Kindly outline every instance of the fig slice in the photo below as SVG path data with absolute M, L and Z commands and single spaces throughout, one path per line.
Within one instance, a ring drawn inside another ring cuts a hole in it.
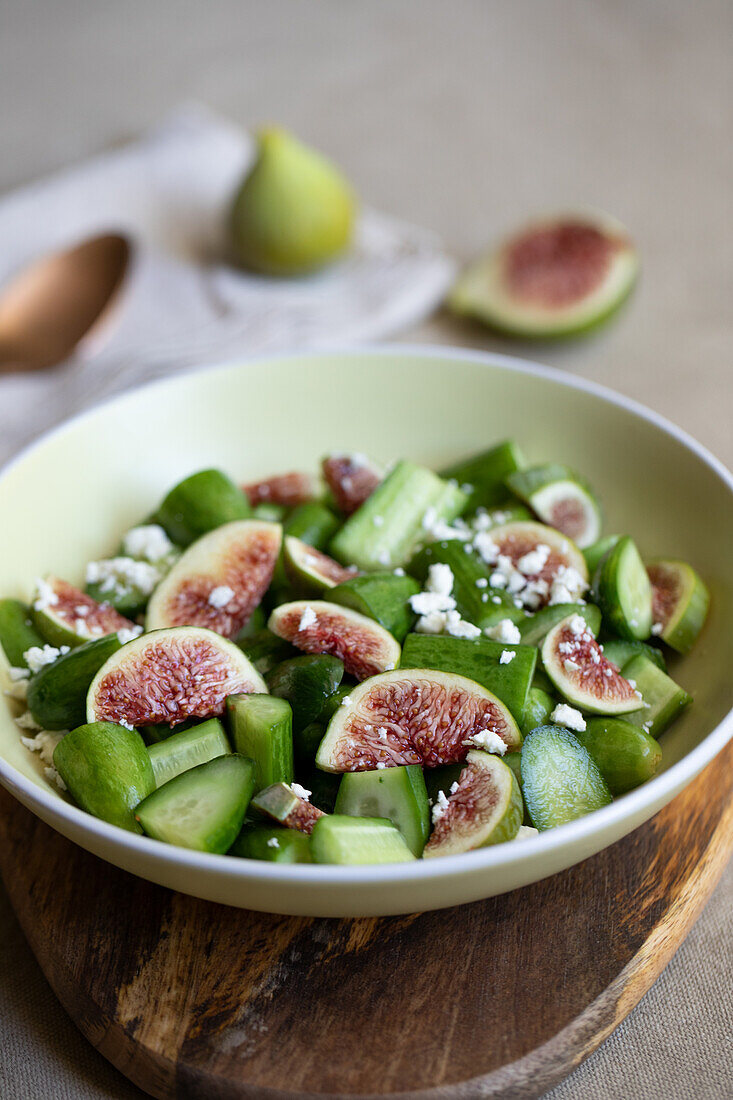
M 652 634 L 660 636 L 671 647 L 684 655 L 691 649 L 705 622 L 709 605 L 709 592 L 703 581 L 690 565 L 681 561 L 660 560 L 647 565 L 647 571 L 652 587 Z
M 500 587 L 520 601 L 521 605 L 532 611 L 551 603 L 576 602 L 588 588 L 588 569 L 582 553 L 569 537 L 552 527 L 532 521 L 518 521 L 495 527 L 477 538 L 475 545 L 483 560 L 495 570 L 490 579 L 491 587 Z
M 87 722 L 108 721 L 131 727 L 163 723 L 174 727 L 189 718 L 218 716 L 224 713 L 227 696 L 254 692 L 267 694 L 265 682 L 241 651 L 232 643 L 210 630 L 189 626 L 183 626 L 142 635 L 115 652 L 98 671 L 89 689 L 87 697 Z
M 600 538 L 602 521 L 599 503 L 590 489 L 573 471 L 562 465 L 553 463 L 513 472 L 507 476 L 506 483 L 513 493 L 532 508 L 541 521 L 570 537 L 579 548 L 583 549 L 594 544 Z
M 568 702 L 586 712 L 608 715 L 616 715 L 638 710 L 643 704 L 633 684 L 624 678 L 618 668 L 604 656 L 602 649 L 592 635 L 584 618 L 575 614 L 561 621 L 547 634 L 541 648 L 542 663 L 547 674 L 557 689 Z
M 506 706 L 492 693 L 475 682 L 459 675 L 424 669 L 400 669 L 378 675 L 354 688 L 348 698 L 331 719 L 316 756 L 316 765 L 324 771 L 338 772 L 372 770 L 399 765 L 420 764 L 431 767 L 462 762 L 480 735 L 496 734 L 509 749 L 519 748 L 522 739 L 518 726 Z
M 346 515 L 350 515 L 360 507 L 383 479 L 381 473 L 374 463 L 364 455 L 357 453 L 334 453 L 325 457 L 322 463 L 322 470 L 324 478 L 340 511 Z
M 477 261 L 460 277 L 449 298 L 449 306 L 457 313 L 473 317 L 502 332 L 524 338 L 544 339 L 576 335 L 596 327 L 615 313 L 633 288 L 639 270 L 636 250 L 625 228 L 606 214 L 586 211 L 545 217 L 531 223 Z
M 333 655 L 343 662 L 346 672 L 361 681 L 379 673 L 395 668 L 400 661 L 401 647 L 389 632 L 372 619 L 348 608 L 325 601 L 301 600 L 283 604 L 274 610 L 268 622 L 268 630 L 307 653 Z
M 312 831 L 316 821 L 324 815 L 324 811 L 318 808 L 309 801 L 310 793 L 296 784 L 292 786 L 280 781 L 262 790 L 255 795 L 251 804 L 253 808 L 287 827 L 309 835 Z
M 451 786 L 448 798 L 442 791 L 433 809 L 434 828 L 423 852 L 423 859 L 459 854 L 478 848 L 511 840 L 516 836 L 523 819 L 523 801 L 518 783 L 511 769 L 497 756 L 483 751 L 471 750 L 456 782 Z
M 357 573 L 357 569 L 345 567 L 324 553 L 294 536 L 286 536 L 284 540 L 284 549 L 283 553 L 285 570 L 290 582 L 296 590 L 304 595 L 316 595 L 352 579 Z
M 66 645 L 73 647 L 87 641 L 119 631 L 141 633 L 141 628 L 114 609 L 108 602 L 100 603 L 84 592 L 64 580 L 51 576 L 39 582 L 33 603 L 33 618 L 38 629 L 49 642 L 55 646 Z
M 253 507 L 262 504 L 275 504 L 289 508 L 294 507 L 312 500 L 316 494 L 315 480 L 311 475 L 303 472 L 294 471 L 243 485 L 243 489 Z
M 186 550 L 176 564 L 155 590 L 148 605 L 145 629 L 150 630 L 187 625 L 204 627 L 228 638 L 236 637 L 249 620 L 269 586 L 280 550 L 282 530 L 279 524 L 256 520 L 240 520 L 225 524 L 202 536 Z

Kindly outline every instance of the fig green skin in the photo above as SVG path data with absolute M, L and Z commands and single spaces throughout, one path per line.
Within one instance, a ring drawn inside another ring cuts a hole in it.
M 648 564 L 651 571 L 658 567 L 675 575 L 678 588 L 677 604 L 661 632 L 661 637 L 667 645 L 683 655 L 690 651 L 704 625 L 709 607 L 710 597 L 708 589 L 696 571 L 687 562 L 659 560 Z
M 137 732 L 109 722 L 94 722 L 79 726 L 64 737 L 55 748 L 53 759 L 54 765 L 76 802 L 85 810 L 98 818 L 133 832 L 143 832 L 134 816 L 134 809 L 156 788 L 154 772 L 145 744 Z
M 522 822 L 524 814 L 523 799 L 519 783 L 514 772 L 500 757 L 479 750 L 470 750 L 466 763 L 490 772 L 495 798 L 494 804 L 483 813 L 475 811 L 472 820 L 451 823 L 449 833 L 438 841 L 433 835 L 424 851 L 423 858 L 433 858 L 450 855 L 507 842 L 515 837 Z
M 201 536 L 228 522 L 251 518 L 252 508 L 246 495 L 224 472 L 214 469 L 208 469 L 192 474 L 172 488 L 164 499 L 156 515 L 156 522 L 163 526 L 172 541 L 182 547 L 187 547 Z
M 310 848 L 310 837 L 297 830 L 276 826 L 245 824 L 227 854 L 232 856 L 283 863 L 312 863 Z M 277 839 L 277 847 L 270 842 Z
M 568 823 L 612 802 L 612 795 L 599 769 L 588 751 L 573 734 L 563 727 L 547 725 L 534 730 L 524 741 L 521 753 L 522 789 L 525 803 L 532 825 L 541 831 Z
M 53 663 L 42 668 L 30 679 L 27 696 L 28 706 L 36 722 L 43 728 L 49 730 L 73 729 L 83 724 L 87 718 L 86 702 L 88 690 L 98 671 L 122 646 L 116 633 L 82 644 L 61 657 Z
M 343 663 L 335 657 L 325 654 L 307 654 L 287 660 L 278 665 L 267 675 L 266 680 L 269 693 L 289 702 L 292 709 L 293 730 L 296 734 L 306 726 L 320 718 L 325 704 L 341 683 L 344 672 Z
M 289 276 L 304 274 L 322 267 L 344 253 L 352 243 L 357 206 L 352 188 L 333 164 L 281 129 L 269 129 L 260 133 L 255 164 L 235 197 L 230 216 L 230 228 L 234 258 L 243 266 L 268 275 Z
M 331 589 L 329 595 L 331 601 L 350 608 L 373 619 L 392 634 L 395 639 L 401 644 L 405 636 L 415 624 L 417 617 L 411 609 L 408 599 L 420 591 L 420 585 L 410 576 L 400 576 L 390 573 L 382 573 L 355 577 Z
M 662 750 L 657 741 L 632 723 L 621 719 L 600 717 L 587 720 L 585 731 L 575 731 L 575 736 L 591 755 L 613 795 L 621 795 L 647 781 L 657 773 L 662 759 Z
M 278 560 L 275 567 L 270 592 L 281 592 L 281 597 L 276 602 L 284 602 L 291 598 L 284 557 L 285 538 L 291 536 L 321 551 L 325 551 L 329 542 L 340 527 L 340 521 L 331 509 L 317 501 L 309 501 L 295 508 L 287 517 L 283 524 L 283 542 Z
M 0 600 L 0 645 L 10 665 L 16 668 L 24 668 L 28 665 L 23 654 L 30 648 L 44 646 L 44 639 L 35 627 L 30 607 L 18 600 L 8 598 Z
M 555 699 L 542 689 L 531 686 L 520 725 L 523 736 L 528 736 L 534 729 L 547 723 L 550 715 L 556 704 Z

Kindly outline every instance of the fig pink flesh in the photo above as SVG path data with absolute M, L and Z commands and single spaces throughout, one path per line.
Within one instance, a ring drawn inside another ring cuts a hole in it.
M 297 605 L 292 609 L 276 611 L 277 618 L 276 633 L 306 653 L 332 655 L 343 661 L 346 672 L 360 680 L 365 679 L 385 670 L 382 641 L 374 632 L 354 621 L 344 614 L 328 612 L 319 606 L 316 622 L 301 630 L 300 624 L 303 613 L 303 605 Z
M 437 847 L 447 839 L 454 828 L 461 828 L 477 824 L 492 811 L 498 800 L 498 794 L 496 786 L 487 770 L 469 761 L 460 773 L 457 789 L 448 796 L 448 808 L 435 824 L 433 831 L 425 848 L 430 849 Z
M 169 637 L 158 640 L 152 634 L 148 644 L 127 655 L 98 684 L 94 701 L 95 719 L 126 723 L 135 727 L 157 723 L 176 725 L 190 717 L 207 717 L 223 714 L 226 697 L 231 694 L 248 693 L 256 689 L 243 672 L 235 667 L 216 644 L 201 636 L 173 639 Z
M 509 557 L 514 565 L 525 555 L 542 543 L 542 539 L 530 534 L 520 533 L 508 533 L 510 534 L 492 536 L 498 547 L 500 554 Z M 550 600 L 550 588 L 553 579 L 560 567 L 568 565 L 568 558 L 552 547 L 550 553 L 543 567 L 539 572 L 532 574 L 525 574 L 530 582 L 544 582 L 547 590 L 542 594 L 538 592 L 538 606 L 544 606 Z
M 165 621 L 168 626 L 193 625 L 210 629 L 227 638 L 234 638 L 246 624 L 263 597 L 271 581 L 279 550 L 279 533 L 257 529 L 236 542 L 232 541 L 218 560 L 216 574 L 188 575 L 168 596 L 165 607 Z M 231 588 L 235 595 L 222 607 L 215 607 L 209 601 L 213 589 L 225 586 Z
M 484 731 L 495 732 L 509 744 L 513 743 L 502 712 L 492 701 L 459 688 L 450 688 L 427 677 L 417 680 L 411 671 L 404 679 L 377 685 L 362 699 L 350 707 L 334 751 L 333 765 L 339 771 L 374 770 L 380 763 L 389 766 L 416 764 L 432 766 L 463 761 L 471 746 L 465 743 L 473 736 Z
M 660 564 L 648 566 L 647 572 L 652 586 L 652 613 L 654 622 L 666 626 L 675 610 L 680 596 L 680 585 L 677 571 Z
M 587 629 L 577 635 L 566 624 L 558 633 L 555 645 L 555 655 L 561 666 L 565 677 L 574 688 L 590 694 L 598 704 L 630 701 L 637 698 L 635 690 L 621 674 L 617 666 L 604 657 L 600 646 Z
M 58 601 L 50 606 L 49 611 L 70 630 L 97 636 L 103 636 L 120 630 L 134 628 L 135 624 L 119 613 L 108 603 L 99 603 L 85 593 L 63 580 L 55 579 L 51 582 Z
M 305 473 L 294 471 L 245 485 L 243 489 L 253 506 L 262 503 L 271 503 L 291 507 L 301 504 L 313 499 L 314 493 L 313 477 Z
M 381 480 L 380 475 L 371 464 L 356 460 L 354 456 L 345 454 L 341 455 L 332 455 L 324 459 L 322 466 L 323 474 L 339 509 L 347 515 L 353 513 L 370 496 Z
M 574 540 L 584 534 L 587 526 L 585 510 L 581 501 L 574 497 L 557 500 L 552 507 L 548 522 L 552 526 Z
M 613 257 L 621 243 L 592 225 L 576 221 L 567 221 L 530 230 L 517 238 L 508 245 L 504 259 L 504 275 L 510 294 L 523 302 L 546 308 L 570 307 L 595 291 L 602 283 L 610 267 Z
M 303 799 L 299 799 L 299 804 L 287 816 L 282 823 L 290 828 L 295 829 L 306 834 L 312 833 L 315 823 L 319 817 L 324 816 L 324 812 Z

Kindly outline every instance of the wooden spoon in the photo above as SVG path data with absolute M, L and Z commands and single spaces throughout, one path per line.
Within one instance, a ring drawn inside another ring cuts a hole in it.
M 105 234 L 90 238 L 69 249 L 43 257 L 20 272 L 0 294 L 0 373 L 36 370 L 52 366 L 65 360 L 108 310 L 120 287 L 129 263 L 131 251 L 130 241 L 118 234 Z

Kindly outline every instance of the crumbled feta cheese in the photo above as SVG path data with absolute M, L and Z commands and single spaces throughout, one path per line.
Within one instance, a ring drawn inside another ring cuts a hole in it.
M 297 782 L 292 782 L 289 787 L 295 795 L 304 801 L 309 801 L 312 793 Z
M 454 584 L 454 577 L 450 566 L 444 563 L 435 563 L 429 566 L 426 584 L 426 591 L 447 597 L 451 595 Z
M 491 638 L 505 644 L 519 644 L 521 641 L 521 634 L 517 626 L 510 619 L 505 618 L 495 625 L 486 629 L 484 633 Z
M 21 729 L 38 730 L 42 727 L 38 724 L 29 710 L 15 718 L 16 723 Z
M 434 825 L 443 818 L 449 807 L 449 803 L 448 799 L 443 791 L 439 789 L 437 796 L 436 801 L 432 808 L 432 821 Z
M 85 618 L 89 613 L 91 609 L 90 605 L 79 605 L 74 608 L 75 615 L 81 618 Z
M 510 650 L 503 650 L 500 656 L 499 663 L 503 665 L 510 663 L 514 659 L 516 655 L 516 651 Z
M 278 838 L 273 836 L 267 840 L 267 846 L 276 849 L 280 847 Z
M 131 731 L 135 729 L 134 725 L 124 718 L 116 718 L 116 724 L 125 728 Z
M 448 595 L 444 595 L 438 592 L 426 591 L 416 594 L 410 597 L 410 605 L 413 611 L 419 615 L 429 615 L 434 612 L 442 612 L 454 610 L 456 605 L 454 598 Z
M 298 631 L 303 631 L 316 624 L 317 622 L 317 617 L 316 613 L 312 607 L 309 605 L 304 608 L 298 626 Z
M 500 605 L 502 601 L 501 602 L 501 598 L 502 597 L 497 594 L 492 596 L 491 597 L 491 602 L 496 605 Z
M 519 828 L 517 833 L 513 839 L 516 841 L 523 840 L 527 840 L 539 835 L 539 830 L 530 826 L 521 825 Z
M 212 589 L 208 598 L 208 604 L 212 607 L 218 610 L 225 608 L 235 596 L 235 592 L 229 585 L 219 585 Z
M 580 664 L 576 662 L 570 658 L 565 658 L 563 661 L 563 665 L 566 671 L 575 671 L 581 668 Z
M 22 667 L 10 667 L 8 670 L 9 677 L 12 682 L 25 681 L 30 677 L 30 669 Z
M 393 571 L 394 575 L 402 577 L 406 575 L 404 568 L 400 567 L 396 567 Z
M 42 761 L 48 765 L 52 765 L 53 761 L 53 754 L 57 745 L 65 735 L 67 731 L 53 732 L 44 730 L 40 730 L 32 737 L 21 736 L 20 741 L 29 751 L 38 753 Z
M 124 645 L 138 637 L 143 633 L 143 627 L 138 625 L 127 628 L 123 628 L 117 631 L 118 640 L 120 641 L 121 645 Z
M 172 552 L 174 546 L 162 526 L 155 524 L 137 526 L 126 533 L 123 540 L 123 549 L 124 555 L 135 559 L 141 559 L 154 564 Z
M 492 565 L 498 560 L 500 553 L 498 545 L 487 531 L 479 531 L 475 536 L 473 542 L 473 547 L 485 563 Z
M 448 611 L 446 615 L 445 632 L 454 637 L 472 639 L 481 636 L 481 629 L 468 621 L 462 620 L 457 611 Z
M 488 579 L 483 577 L 478 577 L 475 582 L 475 586 L 480 589 L 486 588 L 488 585 Z
M 372 522 L 374 526 L 379 528 L 383 526 L 385 521 L 382 515 L 377 514 L 373 516 Z
M 651 630 L 651 634 L 655 636 L 661 635 L 664 629 L 663 624 L 659 622 L 652 624 Z
M 88 584 L 98 584 L 103 593 L 121 592 L 128 587 L 136 588 L 144 595 L 150 595 L 161 577 L 160 570 L 154 565 L 128 557 L 121 556 L 88 563 L 86 571 L 86 580 Z
M 586 720 L 580 711 L 566 704 L 557 704 L 550 715 L 550 720 L 571 729 L 582 732 L 586 729 Z
M 520 573 L 526 576 L 532 576 L 541 572 L 550 556 L 551 552 L 551 548 L 543 543 L 539 543 L 535 548 L 524 555 L 517 562 L 516 567 Z
M 449 790 L 449 794 L 452 795 L 456 793 L 459 788 L 459 784 L 458 781 L 454 781 L 451 785 Z
M 65 791 L 68 789 L 60 774 L 53 765 L 44 767 L 44 775 L 49 783 L 54 783 L 60 790 Z
M 471 736 L 468 740 L 463 742 L 463 744 L 478 748 L 484 751 L 498 754 L 503 756 L 507 750 L 507 745 L 499 735 L 493 731 L 489 730 L 483 730 Z
M 52 585 L 43 578 L 36 578 L 36 595 L 33 604 L 34 609 L 38 611 L 43 611 L 57 604 L 58 602 L 58 597 Z
M 387 768 L 387 763 L 383 761 L 379 761 L 376 765 L 376 770 L 383 770 Z
M 569 566 L 561 565 L 553 577 L 550 592 L 549 605 L 577 602 L 589 586 L 577 570 Z
M 23 653 L 23 657 L 32 673 L 37 673 L 41 668 L 53 663 L 61 656 L 69 652 L 69 646 L 62 646 L 58 648 L 46 644 L 41 647 L 37 646 L 33 646 Z
M 444 631 L 447 621 L 447 613 L 442 611 L 432 611 L 420 616 L 415 626 L 415 631 L 419 633 L 432 634 L 440 634 Z
M 579 638 L 587 632 L 587 624 L 585 620 L 581 615 L 575 614 L 570 619 L 567 625 L 572 634 Z

